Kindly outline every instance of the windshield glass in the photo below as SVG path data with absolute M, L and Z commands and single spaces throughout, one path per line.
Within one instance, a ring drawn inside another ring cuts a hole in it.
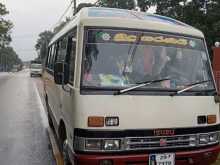
M 42 69 L 42 65 L 40 64 L 31 64 L 31 68 L 34 69 Z
M 143 88 L 175 89 L 180 89 L 188 84 L 208 80 L 212 80 L 207 55 L 203 40 L 195 38 L 188 38 L 181 36 L 135 31 L 116 30 L 100 29 L 91 29 L 86 32 L 86 43 L 83 61 L 83 76 L 82 85 L 87 86 L 101 88 L 125 88 L 141 82 L 165 78 L 169 78 L 170 80 L 158 83 L 154 83 Z M 194 89 L 206 90 L 214 88 L 212 81 L 211 82 L 202 84 Z

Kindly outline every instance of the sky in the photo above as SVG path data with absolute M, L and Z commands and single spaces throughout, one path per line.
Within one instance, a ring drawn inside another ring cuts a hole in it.
M 6 7 L 10 13 L 6 18 L 12 21 L 14 25 L 12 32 L 12 41 L 11 45 L 15 50 L 19 56 L 23 61 L 27 61 L 35 59 L 37 57 L 37 53 L 35 50 L 35 45 L 38 38 L 38 34 L 46 30 L 51 30 L 58 21 L 63 14 L 66 9 L 70 4 L 71 0 L 0 0 Z M 92 3 L 97 0 L 77 0 L 78 4 L 83 2 Z
M 13 40 L 11 44 L 19 56 L 23 61 L 27 61 L 32 60 L 37 57 L 37 52 L 35 51 L 35 47 L 36 41 L 38 37 L 38 34 L 45 30 L 51 29 L 57 22 L 71 2 L 71 0 L 0 0 L 6 7 L 10 13 L 6 18 L 12 21 L 14 25 L 12 32 L 12 40 Z M 94 0 L 77 0 L 77 3 L 84 2 L 94 2 Z

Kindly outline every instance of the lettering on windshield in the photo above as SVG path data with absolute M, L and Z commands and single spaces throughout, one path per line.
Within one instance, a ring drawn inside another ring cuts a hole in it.
M 118 31 L 111 30 L 105 29 L 107 30 L 99 30 L 95 29 L 97 30 L 89 30 L 88 33 L 88 43 L 119 43 L 123 44 L 130 43 L 134 43 L 138 42 L 138 44 L 146 44 L 160 46 L 164 46 L 175 47 L 193 49 L 199 50 L 203 50 L 204 48 L 203 41 L 202 43 L 200 39 L 194 39 L 181 36 L 178 36 L 166 34 L 157 33 L 143 32 L 123 31 L 118 30 Z
M 163 36 L 159 36 L 153 37 L 155 36 L 145 35 L 147 36 L 142 36 L 140 40 L 142 42 L 160 43 L 169 44 L 184 46 L 187 46 L 189 43 L 187 39 L 177 38 L 167 37 Z M 138 40 L 138 36 L 133 35 L 129 35 L 125 33 L 119 33 L 114 36 L 114 41 L 117 42 L 137 42 Z

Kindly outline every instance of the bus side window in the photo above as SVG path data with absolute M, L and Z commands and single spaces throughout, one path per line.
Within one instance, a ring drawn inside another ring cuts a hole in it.
M 68 62 L 69 68 L 69 82 L 72 86 L 73 85 L 74 79 L 75 64 L 76 48 L 76 40 L 71 34 L 68 38 L 67 54 L 66 59 L 67 64 Z
M 54 63 L 55 51 L 55 47 L 54 43 L 51 47 L 51 53 L 50 64 L 50 68 L 53 72 L 54 68 Z
M 58 48 L 57 53 L 56 62 L 64 62 L 65 60 L 66 53 L 67 49 L 67 38 L 65 37 L 63 38 L 59 41 L 58 42 Z
M 49 68 L 49 64 L 51 53 L 51 47 L 49 47 L 48 56 L 47 57 L 46 64 L 46 68 Z

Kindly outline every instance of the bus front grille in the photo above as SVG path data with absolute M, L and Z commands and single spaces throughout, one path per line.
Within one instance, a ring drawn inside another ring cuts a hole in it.
M 125 143 L 126 149 L 129 150 L 151 150 L 155 149 L 172 148 L 180 148 L 191 147 L 195 147 L 197 142 L 196 141 L 197 139 L 195 135 L 184 135 L 182 136 L 163 137 L 136 137 L 126 138 Z

